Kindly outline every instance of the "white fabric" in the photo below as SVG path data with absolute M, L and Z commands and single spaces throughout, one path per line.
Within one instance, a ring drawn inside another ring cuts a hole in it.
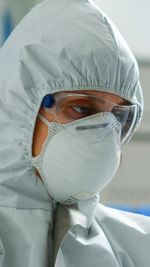
M 133 214 L 128 212 L 116 210 L 107 207 L 100 204 L 98 204 L 96 208 L 96 215 L 89 229 L 85 228 L 84 224 L 79 221 L 76 225 L 72 225 L 63 239 L 56 258 L 55 267 L 76 267 L 83 266 L 92 267 L 90 266 L 99 267 L 103 267 L 107 266 L 112 267 L 134 267 L 149 266 L 150 258 L 149 254 L 150 238 L 150 219 L 141 215 Z M 61 226 L 62 221 L 61 217 L 59 222 Z
M 33 134 L 37 116 L 43 97 L 47 94 L 61 91 L 96 90 L 115 93 L 138 105 L 139 109 L 137 127 L 141 119 L 143 107 L 143 99 L 140 84 L 137 64 L 129 48 L 113 24 L 101 11 L 97 9 L 88 0 L 46 0 L 35 8 L 21 21 L 0 51 L 0 267 L 52 267 L 54 259 L 54 243 L 55 213 L 53 202 L 41 180 L 36 174 L 31 162 Z M 76 216 L 75 223 L 67 228 L 67 231 L 58 250 L 55 267 L 92 267 L 110 267 L 114 266 L 125 267 L 149 267 L 150 261 L 150 218 L 108 208 L 98 203 L 94 205 L 95 212 L 88 201 L 83 206 L 79 205 L 78 215 L 81 211 L 81 216 Z M 69 210 L 68 214 L 78 214 Z

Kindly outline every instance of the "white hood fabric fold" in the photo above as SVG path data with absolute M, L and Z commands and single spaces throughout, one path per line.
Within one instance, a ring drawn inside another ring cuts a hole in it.
M 113 210 L 98 203 L 98 198 L 94 200 L 96 204 L 84 203 L 78 203 L 78 208 L 74 211 L 72 207 L 59 207 L 55 212 L 52 198 L 48 194 L 44 185 L 37 175 L 31 163 L 33 135 L 37 116 L 43 97 L 47 94 L 61 91 L 92 90 L 104 91 L 114 93 L 139 106 L 138 118 L 136 128 L 140 124 L 143 110 L 143 98 L 139 79 L 138 66 L 130 50 L 118 31 L 109 18 L 89 1 L 85 0 L 47 0 L 31 10 L 15 29 L 4 45 L 0 52 L 0 267 L 53 267 L 79 267 L 83 266 L 90 267 L 134 267 L 149 267 L 150 258 L 149 254 L 150 240 L 150 219 L 143 216 L 139 216 L 124 212 Z M 66 229 L 62 226 L 65 219 L 68 223 Z M 55 239 L 59 230 L 63 232 Z

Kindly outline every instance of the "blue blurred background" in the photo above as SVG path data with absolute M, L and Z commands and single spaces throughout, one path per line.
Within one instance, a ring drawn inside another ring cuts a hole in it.
M 104 11 L 113 21 L 119 29 L 131 48 L 138 62 L 140 71 L 140 78 L 143 89 L 145 105 L 143 120 L 139 128 L 127 146 L 123 150 L 123 161 L 116 175 L 110 184 L 101 192 L 100 197 L 101 203 L 116 208 L 150 216 L 150 36 L 149 32 L 150 22 L 150 18 L 149 14 L 150 8 L 150 1 L 144 0 L 128 0 L 124 1 L 116 0 L 91 0 L 96 6 Z M 11 32 L 19 22 L 30 10 L 35 5 L 43 1 L 37 0 L 0 0 L 0 48 L 3 44 Z

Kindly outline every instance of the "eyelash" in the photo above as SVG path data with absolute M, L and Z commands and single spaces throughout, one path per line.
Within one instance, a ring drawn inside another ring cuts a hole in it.
M 81 112 L 75 109 L 78 108 L 77 109 L 81 108 L 84 109 L 88 109 L 89 111 L 89 107 L 79 106 L 73 106 L 73 110 L 74 108 L 75 110 L 76 111 L 80 113 L 81 113 Z M 82 113 L 83 114 L 83 111 Z

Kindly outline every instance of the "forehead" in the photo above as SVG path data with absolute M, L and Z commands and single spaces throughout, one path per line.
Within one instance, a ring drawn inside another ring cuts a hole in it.
M 107 92 L 102 91 L 90 90 L 80 90 L 76 91 L 68 91 L 64 93 L 74 93 L 83 94 L 95 96 L 99 97 L 104 98 L 109 101 L 113 102 L 117 104 L 127 104 L 125 105 L 129 104 L 129 102 L 123 98 L 115 94 Z

